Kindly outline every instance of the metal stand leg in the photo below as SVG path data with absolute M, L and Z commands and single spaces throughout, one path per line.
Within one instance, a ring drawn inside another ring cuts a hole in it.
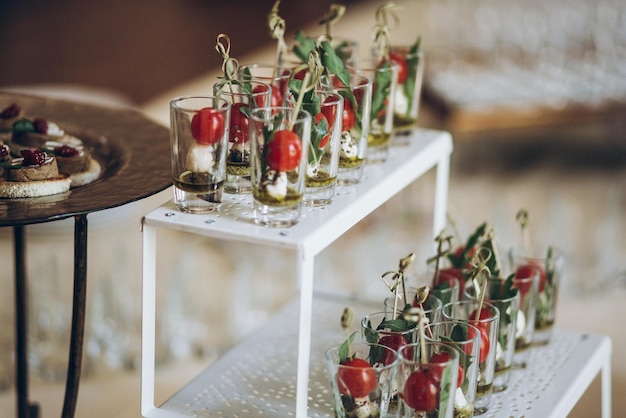
M 71 335 L 65 396 L 62 414 L 62 418 L 69 418 L 74 417 L 76 407 L 81 370 L 85 319 L 86 291 L 87 249 L 87 215 L 75 216 L 74 259 L 74 284 L 73 307 Z
M 28 334 L 27 330 L 28 326 L 28 289 L 26 273 L 26 261 L 25 248 L 24 225 L 14 226 L 15 277 L 15 316 L 16 332 L 15 336 L 16 386 L 17 416 L 21 418 L 34 418 L 39 416 L 39 408 L 37 404 L 30 404 L 28 399 L 29 395 L 28 372 L 28 347 L 27 340 Z

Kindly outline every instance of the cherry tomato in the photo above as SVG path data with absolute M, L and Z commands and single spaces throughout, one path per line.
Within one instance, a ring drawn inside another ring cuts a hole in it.
M 479 347 L 479 362 L 484 362 L 487 358 L 489 351 L 490 347 L 490 343 L 488 331 L 484 327 L 484 325 L 480 326 L 480 324 L 475 321 L 470 321 L 470 324 L 474 326 L 479 329 L 480 336 L 479 339 L 480 340 Z M 476 334 L 474 328 L 468 328 L 468 338 L 471 339 L 475 338 Z M 469 356 L 474 348 L 465 344 L 464 350 Z
M 270 169 L 277 171 L 290 171 L 296 169 L 300 162 L 302 154 L 302 148 L 300 140 L 294 132 L 287 130 L 280 130 L 275 132 L 272 140 L 267 146 L 267 163 Z
M 305 76 L 307 70 L 305 69 L 303 69 L 294 74 L 293 78 L 299 80 L 303 80 Z
M 353 106 L 351 100 L 346 100 L 344 103 L 344 107 L 342 115 L 342 132 L 350 131 L 354 127 L 356 122 L 355 111 Z
M 398 84 L 404 83 L 408 75 L 408 64 L 405 58 L 402 54 L 392 52 L 390 55 L 390 60 L 398 64 L 398 73 L 397 80 Z
M 225 130 L 225 125 L 224 114 L 219 110 L 211 108 L 204 108 L 194 114 L 191 123 L 191 132 L 193 137 L 199 144 L 206 145 L 210 145 L 219 142 L 223 137 Z
M 229 135 L 229 141 L 233 143 L 244 143 L 248 142 L 249 138 L 249 120 L 247 116 L 243 113 L 242 108 L 246 108 L 246 104 L 242 103 L 234 103 L 231 108 L 230 128 Z
M 336 117 L 336 105 L 331 104 L 336 101 L 334 97 L 327 97 L 321 107 L 321 112 L 325 117 L 329 125 L 329 130 L 331 130 L 334 124 Z
M 459 300 L 463 300 L 463 294 L 464 290 L 465 282 L 462 271 L 459 269 L 450 267 L 448 268 L 444 268 L 439 270 L 438 276 L 436 282 L 433 277 L 433 281 L 434 287 L 447 283 L 451 287 L 453 287 L 455 283 L 459 283 Z
M 279 87 L 271 87 L 271 95 L 269 105 L 264 102 L 262 97 L 256 97 L 256 103 L 257 107 L 263 107 L 267 106 L 276 107 L 282 106 L 283 102 L 283 93 Z M 266 86 L 258 85 L 253 89 L 253 93 L 258 93 L 266 91 Z
M 327 120 L 326 116 L 321 112 L 315 116 L 315 125 L 317 126 L 322 120 L 326 120 L 327 122 L 328 130 L 330 133 L 330 125 Z M 323 137 L 318 146 L 319 149 L 323 149 L 326 145 L 330 139 L 331 136 L 329 132 L 328 134 Z
M 439 352 L 432 355 L 429 361 L 430 363 L 443 364 L 451 360 L 451 358 L 449 354 L 445 352 Z M 457 383 L 457 387 L 462 386 L 464 379 L 464 370 L 461 364 L 459 364 L 458 369 Z M 442 376 L 438 376 L 440 381 Z M 443 370 L 440 371 L 443 372 Z
M 367 361 L 357 358 L 349 359 L 340 364 L 345 367 L 340 367 L 337 376 L 337 382 L 340 393 L 356 398 L 360 398 L 366 396 L 376 388 L 377 384 L 376 372 Z
M 470 261 L 474 256 L 476 252 L 476 247 L 472 247 L 466 254 L 467 264 L 465 264 L 464 268 L 468 268 L 472 267 Z M 466 247 L 465 245 L 461 245 L 456 248 L 454 252 L 454 256 L 458 259 L 462 259 L 461 258 L 466 251 Z
M 401 347 L 408 344 L 408 341 L 400 334 L 394 333 L 386 335 L 379 339 L 378 344 L 383 345 L 392 349 L 397 352 Z M 382 363 L 385 365 L 391 364 L 396 357 L 387 351 L 386 350 L 383 356 Z M 407 351 L 403 354 L 409 358 L 413 358 L 413 350 L 411 347 L 407 347 Z
M 529 263 L 518 266 L 516 270 L 515 277 L 518 278 L 527 278 L 532 277 L 536 274 L 536 270 L 540 271 L 539 272 L 539 281 L 538 290 L 541 294 L 545 288 L 547 281 L 547 276 L 545 271 L 540 264 L 536 262 L 530 261 Z
M 269 103 L 266 103 L 264 95 L 255 96 L 255 103 L 257 108 L 268 106 L 275 106 L 274 102 L 275 98 L 274 99 L 275 89 L 271 89 L 270 95 L 270 99 Z M 252 93 L 255 94 L 264 93 L 268 91 L 268 87 L 258 84 L 253 88 Z M 275 104 L 278 105 L 280 104 Z
M 431 411 L 438 407 L 439 399 L 439 385 L 436 377 L 427 369 L 417 369 L 410 374 L 405 383 L 403 393 L 404 400 L 408 406 L 418 411 Z

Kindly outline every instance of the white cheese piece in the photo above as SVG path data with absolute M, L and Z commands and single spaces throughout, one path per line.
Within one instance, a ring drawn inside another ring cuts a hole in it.
M 455 409 L 463 409 L 467 407 L 468 403 L 463 393 L 462 389 L 457 387 L 455 394 L 454 405 Z
M 186 158 L 186 166 L 187 170 L 197 173 L 204 172 L 209 172 L 213 166 L 214 162 L 214 151 L 213 146 L 200 144 L 194 142 L 189 149 Z
M 352 160 L 356 159 L 358 154 L 358 147 L 350 133 L 346 131 L 342 133 L 340 144 L 340 154 L 341 158 Z
M 321 161 L 319 161 L 315 163 L 309 163 L 307 166 L 307 176 L 310 178 L 314 178 L 316 177 L 320 167 L 321 163 Z
M 287 194 L 287 184 L 288 186 L 287 176 L 285 172 L 273 172 L 275 173 L 273 177 L 271 176 L 271 172 L 267 174 L 271 180 L 266 186 L 266 190 L 268 194 L 275 198 L 280 200 L 284 199 Z
M 516 322 L 516 326 L 515 337 L 518 338 L 522 337 L 525 329 L 526 327 L 526 319 L 523 311 L 519 310 L 517 314 Z
M 403 115 L 408 113 L 408 100 L 404 93 L 402 88 L 397 88 L 395 91 L 395 95 L 394 110 L 396 114 L 401 114 Z

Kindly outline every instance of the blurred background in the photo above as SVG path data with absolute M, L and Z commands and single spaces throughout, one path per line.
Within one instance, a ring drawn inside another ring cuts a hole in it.
M 522 206 L 530 211 L 532 238 L 539 245 L 553 244 L 565 252 L 567 263 L 556 326 L 611 335 L 614 348 L 626 343 L 626 336 L 618 321 L 623 318 L 626 283 L 626 2 L 622 0 L 521 0 L 424 0 L 396 2 L 404 8 L 390 35 L 394 42 L 411 43 L 421 35 L 427 58 L 420 126 L 452 131 L 455 141 L 450 177 L 449 212 L 463 238 L 485 220 L 495 225 L 502 247 L 517 245 L 521 237 L 514 215 Z M 167 99 L 200 85 L 209 88 L 210 84 L 196 82 L 218 73 L 221 59 L 213 47 L 217 33 L 227 33 L 232 39 L 231 55 L 245 59 L 273 53 L 274 45 L 266 29 L 266 17 L 273 1 L 149 0 L 96 2 L 68 0 L 0 0 L 0 89 L 24 91 L 98 103 L 136 106 L 167 125 Z M 180 233 L 164 232 L 166 245 L 159 249 L 159 362 L 163 397 L 174 389 L 294 296 L 293 255 L 279 250 L 210 240 Z M 141 255 L 140 216 L 171 197 L 169 190 L 138 203 L 90 215 L 88 309 L 83 377 L 77 416 L 138 417 L 139 390 Z M 42 404 L 43 417 L 56 416 L 61 409 L 71 312 L 73 220 L 27 227 L 30 286 L 30 331 L 31 399 Z M 399 257 L 416 251 L 420 268 L 432 252 L 431 226 L 434 173 L 428 173 L 353 229 L 317 258 L 318 283 L 348 289 L 378 292 L 380 273 L 396 267 Z M 0 229 L 0 243 L 5 265 L 0 274 L 0 379 L 0 410 L 14 416 L 12 232 Z M 359 40 L 363 57 L 369 53 L 375 8 L 383 2 L 371 0 L 346 1 L 347 14 L 335 27 L 338 35 Z M 312 34 L 331 1 L 283 1 L 279 13 L 287 20 L 289 36 L 302 27 Z M 626 400 L 615 397 L 626 389 L 626 363 L 617 354 L 613 358 L 613 411 L 626 409 Z M 595 382 L 571 416 L 598 416 L 599 382 Z M 209 277 L 198 277 L 197 271 L 210 272 Z

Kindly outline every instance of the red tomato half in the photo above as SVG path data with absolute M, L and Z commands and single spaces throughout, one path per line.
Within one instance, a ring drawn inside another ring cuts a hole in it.
M 447 283 L 452 288 L 457 281 L 459 285 L 459 300 L 462 300 L 463 298 L 465 282 L 462 271 L 452 267 L 448 268 L 444 268 L 439 270 L 439 271 L 436 283 L 433 279 L 434 288 L 445 283 Z
M 340 364 L 345 367 L 340 367 L 337 376 L 337 383 L 340 393 L 356 398 L 360 398 L 365 396 L 372 392 L 377 387 L 377 381 L 376 372 L 368 362 L 362 359 L 356 358 L 349 359 Z
M 325 117 L 329 125 L 329 130 L 332 130 L 336 117 L 336 105 L 330 103 L 335 101 L 335 97 L 327 97 L 321 107 L 321 112 Z
M 405 383 L 403 393 L 404 402 L 412 408 L 418 411 L 431 411 L 438 407 L 439 399 L 439 382 L 432 372 L 426 369 L 417 369 L 410 374 Z
M 208 145 L 219 142 L 223 137 L 225 130 L 225 122 L 223 113 L 219 110 L 211 108 L 204 108 L 194 114 L 191 123 L 191 132 L 193 137 L 199 144 Z
M 398 84 L 404 83 L 408 75 L 408 64 L 405 58 L 402 54 L 396 53 L 390 53 L 390 60 L 398 64 L 398 74 L 397 79 Z
M 537 269 L 539 272 L 539 279 L 538 292 L 541 293 L 545 288 L 547 281 L 547 276 L 545 271 L 539 263 L 531 261 L 527 264 L 521 265 L 517 267 L 515 275 L 516 278 L 526 278 L 533 277 Z
M 378 344 L 388 347 L 397 352 L 401 347 L 408 344 L 408 341 L 401 334 L 393 333 L 383 336 L 378 342 Z M 383 356 L 382 363 L 385 365 L 391 364 L 396 357 L 392 355 L 386 350 Z M 413 351 L 411 347 L 407 347 L 405 354 L 408 358 L 413 358 Z
M 445 352 L 440 352 L 435 354 L 431 357 L 429 361 L 430 363 L 443 364 L 451 360 L 451 358 L 449 354 Z M 461 364 L 459 364 L 458 369 L 457 383 L 457 387 L 459 387 L 463 384 L 464 378 L 464 370 Z M 442 378 L 439 376 L 439 380 Z
M 479 362 L 483 362 L 487 359 L 490 347 L 490 343 L 488 331 L 484 327 L 484 325 L 480 326 L 480 324 L 475 321 L 470 321 L 470 324 L 478 328 L 480 333 L 480 337 Z M 476 336 L 474 328 L 468 328 L 468 338 L 472 339 Z M 464 346 L 464 350 L 469 356 L 471 353 L 472 347 Z
M 354 127 L 356 122 L 355 111 L 351 101 L 346 99 L 344 102 L 344 107 L 342 117 L 342 132 L 350 131 Z
M 275 132 L 272 140 L 267 146 L 267 163 L 270 169 L 277 171 L 290 171 L 296 169 L 299 165 L 302 154 L 302 147 L 301 142 L 297 135 L 293 132 L 288 130 L 280 130 Z
M 249 120 L 247 116 L 243 113 L 242 108 L 245 108 L 247 105 L 243 103 L 234 103 L 231 108 L 230 128 L 229 135 L 229 141 L 233 143 L 244 143 L 248 142 L 249 138 Z
M 315 116 L 315 125 L 317 126 L 322 120 L 326 120 L 327 122 L 327 126 L 329 126 L 328 132 L 331 132 L 330 131 L 330 126 L 328 121 L 323 112 L 321 112 L 316 115 Z M 319 149 L 323 149 L 326 145 L 330 139 L 331 135 L 329 133 L 323 137 L 318 146 Z

